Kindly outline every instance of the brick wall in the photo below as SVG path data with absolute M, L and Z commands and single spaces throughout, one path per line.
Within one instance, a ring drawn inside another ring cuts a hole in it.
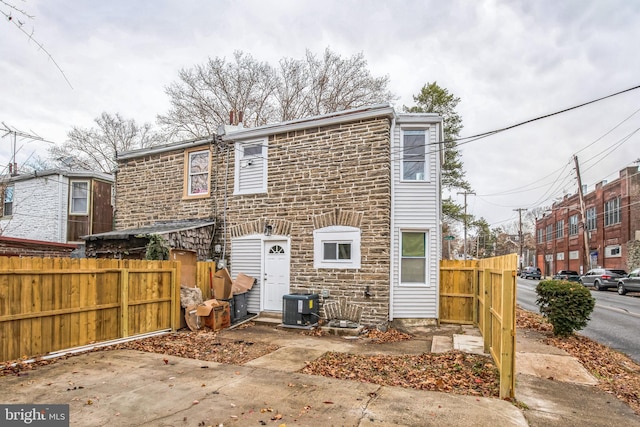
M 72 252 L 78 246 L 69 244 L 50 244 L 49 242 L 35 241 L 30 241 L 19 239 L 0 237 L 0 256 L 38 257 L 61 258 L 69 258 Z
M 258 218 L 279 226 L 273 230 L 276 235 L 279 228 L 290 231 L 291 243 L 290 279 L 292 292 L 328 290 L 331 301 L 346 297 L 348 302 L 363 305 L 363 323 L 376 324 L 388 320 L 389 297 L 391 181 L 390 170 L 390 121 L 385 118 L 357 122 L 276 135 L 269 138 L 268 193 L 230 197 L 227 212 L 228 227 L 236 227 L 233 234 L 251 233 L 260 229 L 252 226 Z M 361 269 L 314 269 L 313 234 L 315 226 L 344 225 L 358 226 L 361 230 Z M 218 167 L 218 183 L 224 183 L 224 164 Z M 233 193 L 233 175 L 231 172 L 227 186 L 228 195 Z M 222 200 L 223 185 L 221 185 L 215 198 Z M 235 150 L 231 150 L 230 162 L 233 166 Z M 364 297 L 367 286 L 372 297 Z

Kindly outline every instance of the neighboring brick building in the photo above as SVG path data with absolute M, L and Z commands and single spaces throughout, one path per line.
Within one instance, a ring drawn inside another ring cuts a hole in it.
M 256 128 L 227 128 L 226 135 L 150 148 L 119 154 L 116 184 L 116 230 L 133 228 L 170 220 L 216 218 L 217 225 L 209 256 L 229 265 L 233 277 L 242 272 L 258 279 L 248 298 L 249 312 L 281 311 L 283 294 L 298 292 L 319 293 L 323 302 L 339 300 L 363 307 L 362 322 L 378 325 L 394 319 L 437 319 L 440 246 L 440 153 L 434 144 L 441 140 L 441 118 L 433 114 L 396 114 L 391 106 L 384 104 Z
M 14 176 L 0 176 L 0 187 L 3 203 L 0 215 L 0 236 L 60 243 L 83 243 L 79 236 L 113 230 L 113 211 L 111 198 L 113 182 L 113 177 L 106 174 L 89 171 L 76 171 L 55 169 Z
M 563 200 L 553 204 L 551 212 L 536 222 L 537 259 L 538 265 L 546 276 L 562 269 L 569 269 L 584 274 L 588 269 L 598 267 L 624 269 L 630 268 L 627 261 L 629 246 L 632 242 L 640 240 L 640 175 L 637 167 L 629 167 L 620 171 L 618 178 L 608 183 L 598 183 L 593 191 L 584 195 L 588 245 L 588 250 L 585 250 L 579 198 L 577 194 L 565 196 Z
M 0 256 L 15 257 L 37 257 L 60 258 L 67 258 L 71 257 L 73 251 L 79 248 L 77 244 L 58 243 L 23 239 L 0 236 Z

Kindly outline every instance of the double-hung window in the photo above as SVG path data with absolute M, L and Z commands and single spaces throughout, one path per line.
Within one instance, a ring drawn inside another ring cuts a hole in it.
M 428 236 L 426 232 L 412 231 L 405 231 L 401 233 L 400 282 L 403 285 L 423 285 L 427 284 L 427 256 Z
M 70 184 L 71 191 L 70 194 L 70 200 L 69 213 L 72 215 L 88 215 L 89 211 L 89 181 L 71 181 Z
M 5 187 L 3 197 L 3 207 L 2 216 L 9 216 L 13 215 L 13 210 L 14 188 L 13 184 Z
M 546 241 L 551 241 L 553 237 L 553 224 L 549 224 L 546 228 Z
M 556 239 L 560 239 L 564 237 L 564 220 L 558 220 L 556 224 Z
M 426 130 L 413 130 L 407 129 L 402 131 L 402 180 L 409 181 L 424 181 L 428 179 L 427 160 Z
M 344 226 L 330 226 L 314 230 L 314 268 L 319 269 L 325 268 L 346 269 L 357 269 L 361 267 L 360 246 L 361 232 L 359 228 Z
M 211 171 L 210 152 L 208 149 L 200 149 L 198 150 L 192 150 L 185 152 L 185 186 L 184 197 L 204 197 L 210 195 L 210 175 Z

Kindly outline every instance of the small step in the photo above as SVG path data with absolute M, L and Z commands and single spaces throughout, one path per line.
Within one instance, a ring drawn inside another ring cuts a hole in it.
M 449 336 L 439 336 L 437 335 L 432 337 L 431 353 L 444 353 L 453 350 L 453 338 Z

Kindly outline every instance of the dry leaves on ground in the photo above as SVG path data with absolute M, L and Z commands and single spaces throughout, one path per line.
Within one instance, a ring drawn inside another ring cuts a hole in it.
M 329 352 L 312 362 L 308 362 L 306 367 L 301 370 L 302 373 L 390 386 L 395 386 L 468 395 L 494 397 L 499 397 L 499 376 L 496 368 L 488 357 L 454 351 L 441 354 L 430 354 L 393 356 L 383 355 L 367 356 L 333 352 Z
M 221 363 L 241 365 L 249 361 L 270 353 L 278 349 L 277 345 L 241 340 L 221 340 L 217 333 L 206 329 L 198 331 L 182 331 L 167 335 L 161 335 L 140 340 L 132 341 L 105 348 L 109 349 L 127 349 L 164 354 L 187 358 Z
M 389 343 L 402 341 L 409 340 L 413 337 L 411 335 L 401 332 L 392 328 L 390 328 L 385 331 L 380 331 L 376 329 L 370 330 L 366 335 L 367 337 L 372 339 L 373 342 L 382 344 L 383 343 Z
M 627 403 L 636 413 L 640 414 L 640 366 L 626 355 L 583 336 L 578 335 L 562 338 L 551 336 L 553 328 L 541 315 L 517 308 L 517 327 L 531 329 L 543 332 L 547 335 L 546 343 L 562 349 L 579 360 L 585 368 L 591 372 L 599 381 L 598 388 L 614 395 L 619 399 Z

